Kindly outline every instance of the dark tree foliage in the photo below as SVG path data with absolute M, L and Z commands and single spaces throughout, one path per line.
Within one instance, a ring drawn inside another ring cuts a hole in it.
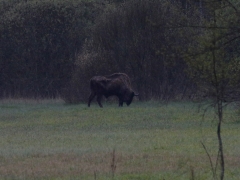
M 60 90 L 70 79 L 74 63 L 75 54 L 89 35 L 89 28 L 93 23 L 99 8 L 94 3 L 86 1 L 47 1 L 49 0 L 37 1 L 33 0 L 31 1 L 1 1 L 1 7 L 6 7 L 0 9 L 1 18 L 0 27 L 0 63 L 1 67 L 0 82 L 0 96 L 27 97 L 54 97 L 58 94 Z
M 186 72 L 190 62 L 186 60 L 187 50 L 199 48 L 199 37 L 205 36 L 204 23 L 213 17 L 206 7 L 206 1 L 182 0 L 163 1 L 159 0 L 52 0 L 0 0 L 0 65 L 1 69 L 0 76 L 0 97 L 56 97 L 60 92 L 66 102 L 76 102 L 85 101 L 89 93 L 89 79 L 95 75 L 104 75 L 116 72 L 125 72 L 130 76 L 135 90 L 141 94 L 140 99 L 159 99 L 164 100 L 191 97 L 200 90 Z M 225 10 L 221 18 L 229 17 L 226 42 L 223 43 L 226 61 L 234 58 L 238 65 L 239 45 L 239 33 L 238 23 L 239 11 L 234 5 L 235 1 L 224 0 L 223 3 L 235 11 L 234 15 L 228 16 L 229 9 Z M 234 76 L 238 76 L 238 70 L 233 65 Z M 231 98 L 240 97 L 237 91 Z M 231 80 L 232 85 L 237 83 Z M 191 63 L 196 62 L 191 59 Z

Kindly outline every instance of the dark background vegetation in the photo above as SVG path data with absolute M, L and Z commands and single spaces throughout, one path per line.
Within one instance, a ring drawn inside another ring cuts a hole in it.
M 10 97 L 17 98 L 21 97 L 30 98 L 50 98 L 61 97 L 69 103 L 85 102 L 89 94 L 89 79 L 95 75 L 105 75 L 117 72 L 126 72 L 132 80 L 134 89 L 141 94 L 140 100 L 157 99 L 161 100 L 178 99 L 189 99 L 206 97 L 205 91 L 209 97 L 216 91 L 210 90 L 216 86 L 212 79 L 214 73 L 217 78 L 217 86 L 221 83 L 221 87 L 227 95 L 232 95 L 229 99 L 238 98 L 239 71 L 240 15 L 240 8 L 237 0 L 208 1 L 174 0 L 169 1 L 158 0 L 46 0 L 0 0 L 0 98 Z M 212 56 L 217 62 L 217 66 L 210 61 Z M 218 72 L 213 72 L 213 66 L 218 68 Z

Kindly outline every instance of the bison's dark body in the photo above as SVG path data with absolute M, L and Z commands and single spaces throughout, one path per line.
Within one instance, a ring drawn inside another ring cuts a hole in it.
M 134 96 L 136 96 L 136 95 L 132 89 L 130 79 L 126 74 L 122 73 L 117 73 L 107 76 L 95 76 L 91 78 L 90 83 L 91 93 L 89 97 L 88 105 L 90 108 L 90 104 L 94 97 L 97 96 L 97 101 L 100 107 L 102 107 L 101 100 L 102 96 L 104 96 L 107 98 L 110 96 L 117 96 L 119 99 L 119 106 L 123 106 L 123 102 L 126 102 L 127 105 L 130 105 Z

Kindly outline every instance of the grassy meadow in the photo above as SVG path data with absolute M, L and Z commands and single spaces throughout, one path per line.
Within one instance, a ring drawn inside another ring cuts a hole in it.
M 37 179 L 52 180 L 56 179 L 65 180 L 83 179 L 90 180 L 194 180 L 212 179 L 211 168 L 207 154 L 201 144 L 203 142 L 215 164 L 218 148 L 216 130 L 216 121 L 213 110 L 209 107 L 206 112 L 207 105 L 189 102 L 171 102 L 167 104 L 156 102 L 134 102 L 128 107 L 119 108 L 117 103 L 103 103 L 104 108 L 100 108 L 94 103 L 89 109 L 86 104 L 66 105 L 62 100 L 42 100 L 38 101 L 28 100 L 0 100 L 0 178 L 5 180 L 20 179 L 28 180 Z M 240 121 L 237 107 L 232 105 L 225 108 L 224 121 L 222 132 L 226 167 L 225 180 L 236 180 L 240 178 Z

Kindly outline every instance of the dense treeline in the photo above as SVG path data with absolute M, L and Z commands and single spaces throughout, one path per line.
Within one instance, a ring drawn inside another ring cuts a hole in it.
M 74 66 L 75 55 L 83 44 L 86 38 L 90 36 L 89 30 L 100 10 L 97 3 L 85 1 L 51 1 L 47 0 L 39 1 L 35 0 L 27 1 L 13 1 L 3 0 L 0 5 L 1 9 L 0 32 L 1 36 L 0 45 L 0 62 L 1 66 L 0 83 L 1 96 L 12 96 L 17 97 L 21 96 L 28 97 L 55 97 L 70 79 Z
M 203 77 L 198 69 L 204 69 L 205 61 L 213 48 L 212 40 L 208 37 L 215 33 L 216 38 L 215 49 L 219 48 L 219 52 L 226 52 L 222 56 L 225 61 L 232 62 L 233 57 L 235 65 L 238 64 L 239 46 L 239 8 L 236 1 L 225 0 L 221 2 L 203 1 L 190 3 L 192 1 L 132 0 L 49 0 L 38 1 L 34 0 L 0 0 L 0 32 L 1 36 L 0 45 L 0 64 L 1 68 L 0 79 L 0 97 L 55 97 L 60 95 L 68 102 L 74 102 L 85 101 L 89 93 L 89 78 L 94 75 L 104 75 L 116 72 L 125 72 L 131 77 L 135 89 L 141 94 L 140 99 L 154 99 L 191 98 L 195 95 L 199 95 L 197 86 L 199 77 Z M 238 77 L 238 69 L 234 65 L 235 69 L 229 69 L 228 73 Z M 213 28 L 212 22 L 220 23 Z M 236 83 L 239 81 L 235 78 L 232 82 Z M 205 74 L 205 79 L 210 77 Z M 218 18 L 213 20 L 213 16 Z M 216 7 L 213 11 L 212 7 Z

